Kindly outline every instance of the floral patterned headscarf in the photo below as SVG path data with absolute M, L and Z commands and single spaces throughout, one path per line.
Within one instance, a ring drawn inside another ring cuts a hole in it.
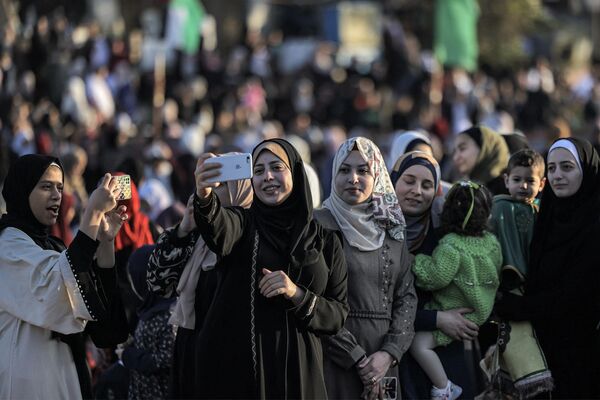
M 363 137 L 356 137 L 348 140 L 341 145 L 334 158 L 332 176 L 332 190 L 329 198 L 324 201 L 323 207 L 330 210 L 349 244 L 363 251 L 370 251 L 380 248 L 383 244 L 386 232 L 395 240 L 400 241 L 404 239 L 405 220 L 399 205 L 398 200 L 384 161 L 379 149 L 372 141 Z M 356 205 L 350 205 L 341 198 L 335 187 L 335 178 L 342 164 L 353 150 L 358 150 L 363 159 L 368 163 L 370 171 L 374 178 L 374 185 L 372 194 L 369 201 Z

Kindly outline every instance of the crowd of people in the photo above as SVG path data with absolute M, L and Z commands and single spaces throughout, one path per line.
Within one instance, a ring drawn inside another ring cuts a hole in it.
M 473 398 L 486 390 L 521 397 L 598 398 L 600 365 L 600 292 L 594 245 L 600 235 L 600 160 L 596 148 L 600 123 L 600 83 L 592 73 L 571 81 L 541 58 L 508 74 L 435 67 L 415 36 L 390 15 L 385 17 L 383 57 L 369 65 L 339 65 L 334 44 L 315 41 L 311 58 L 292 71 L 283 67 L 285 37 L 278 31 L 251 31 L 229 54 L 203 49 L 193 56 L 171 49 L 161 93 L 151 44 L 158 39 L 150 28 L 107 32 L 95 21 L 73 22 L 60 9 L 31 18 L 11 13 L 0 35 L 0 179 L 4 203 L 0 223 L 0 346 L 7 354 L 0 363 L 0 398 L 375 398 L 442 399 Z M 232 151 L 252 154 L 252 179 L 220 182 L 221 164 L 206 160 Z M 131 176 L 129 199 L 121 200 L 120 175 Z

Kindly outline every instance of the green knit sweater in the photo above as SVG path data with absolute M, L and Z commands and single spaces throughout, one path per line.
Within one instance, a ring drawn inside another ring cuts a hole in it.
M 478 325 L 484 324 L 492 310 L 497 289 L 499 285 L 499 271 L 501 267 L 502 259 L 500 244 L 494 235 L 486 232 L 482 237 L 458 235 L 454 233 L 447 234 L 441 240 L 431 256 L 417 255 L 413 265 L 413 271 L 416 278 L 415 282 L 417 286 L 432 293 L 432 300 L 425 305 L 425 309 L 440 310 L 448 310 L 461 307 L 471 308 L 475 311 L 464 316 Z M 433 332 L 437 345 L 446 345 L 453 341 L 450 337 L 438 330 Z

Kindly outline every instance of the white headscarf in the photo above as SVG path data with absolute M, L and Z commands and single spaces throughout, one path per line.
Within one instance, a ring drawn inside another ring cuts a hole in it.
M 407 152 L 407 149 L 413 141 L 418 140 L 427 144 L 431 147 L 432 146 L 430 138 L 425 134 L 421 132 L 417 131 L 405 131 L 396 134 L 391 145 L 389 155 L 387 162 L 388 168 L 391 169 L 398 158 Z
M 386 230 L 392 238 L 399 241 L 404 239 L 405 221 L 383 159 L 377 146 L 370 140 L 363 137 L 357 137 L 348 140 L 341 145 L 334 158 L 332 174 L 332 190 L 329 198 L 324 201 L 323 207 L 329 209 L 350 245 L 362 251 L 371 251 L 382 247 Z M 374 178 L 373 192 L 370 200 L 358 205 L 350 205 L 343 200 L 337 192 L 335 186 L 335 178 L 341 166 L 355 146 L 370 168 L 370 172 Z
M 550 148 L 548 152 L 549 155 L 553 150 L 554 150 L 558 148 L 563 148 L 570 152 L 572 154 L 576 161 L 580 171 L 583 171 L 579 154 L 577 149 L 574 144 L 570 141 L 565 139 L 560 139 L 562 140 L 557 140 Z

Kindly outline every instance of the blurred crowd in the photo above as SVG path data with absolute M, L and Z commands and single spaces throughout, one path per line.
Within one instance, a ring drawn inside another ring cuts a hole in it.
M 451 166 L 443 161 L 451 151 L 454 135 L 474 124 L 485 125 L 501 133 L 523 132 L 536 150 L 543 151 L 554 138 L 580 134 L 597 144 L 600 98 L 600 86 L 592 69 L 578 71 L 552 68 L 559 63 L 541 58 L 532 59 L 530 65 L 500 74 L 438 67 L 428 50 L 421 47 L 419 39 L 390 14 L 385 17 L 382 57 L 368 65 L 357 62 L 339 65 L 334 44 L 315 40 L 311 57 L 304 62 L 296 57 L 279 29 L 266 32 L 248 30 L 243 40 L 227 54 L 202 49 L 194 56 L 167 47 L 164 79 L 154 69 L 160 33 L 150 25 L 157 18 L 140 18 L 140 29 L 103 31 L 99 22 L 88 18 L 78 24 L 68 19 L 60 8 L 48 14 L 27 13 L 25 21 L 15 12 L 3 27 L 0 51 L 0 114 L 1 134 L 0 180 L 12 158 L 30 153 L 55 154 L 65 160 L 69 183 L 67 193 L 74 196 L 75 211 L 85 204 L 86 192 L 95 186 L 102 170 L 126 170 L 140 187 L 144 209 L 155 219 L 173 203 L 185 203 L 190 187 L 194 158 L 203 151 L 249 151 L 261 138 L 288 137 L 317 171 L 327 196 L 332 154 L 346 137 L 369 136 L 384 150 L 388 149 L 396 131 L 422 129 L 430 134 L 445 176 L 452 175 Z

